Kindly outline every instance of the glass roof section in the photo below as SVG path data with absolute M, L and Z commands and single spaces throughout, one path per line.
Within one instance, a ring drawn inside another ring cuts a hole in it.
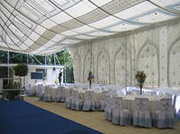
M 32 54 L 48 54 L 53 53 L 59 51 L 65 47 L 69 45 L 74 45 L 86 41 L 90 41 L 102 37 L 120 33 L 121 32 L 129 31 L 155 23 L 173 19 L 180 17 L 180 0 L 4 0 L 0 2 L 0 49 L 4 50 L 27 53 Z

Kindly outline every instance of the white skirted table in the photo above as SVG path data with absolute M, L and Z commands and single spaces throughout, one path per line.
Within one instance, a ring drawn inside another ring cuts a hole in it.
M 151 114 L 152 114 L 156 111 L 154 110 L 158 110 L 159 109 L 160 101 L 162 98 L 168 98 L 165 96 L 153 96 L 139 95 L 128 95 L 124 96 L 118 96 L 123 98 L 123 105 L 125 109 L 128 109 L 132 111 L 134 107 L 134 102 L 135 98 L 145 98 L 149 99 L 149 109 Z

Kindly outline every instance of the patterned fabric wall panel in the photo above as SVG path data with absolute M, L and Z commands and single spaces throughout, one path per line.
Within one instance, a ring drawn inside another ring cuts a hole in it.
M 131 70 L 130 65 L 131 65 L 130 60 L 130 55 L 128 50 L 124 50 L 126 49 L 122 46 L 115 55 L 115 75 L 114 73 L 115 80 L 115 84 L 124 85 L 129 85 L 130 83 L 130 74 Z M 127 55 L 126 53 L 125 51 L 127 51 Z
M 180 85 L 180 59 L 179 61 L 180 53 L 180 40 L 173 45 L 171 51 L 170 49 L 169 62 L 169 80 L 170 86 L 177 87 L 179 87 Z
M 84 80 L 82 81 L 87 82 L 88 82 L 87 79 L 89 71 L 92 71 L 93 75 L 94 74 L 93 70 L 93 66 L 92 61 L 93 61 L 91 55 L 91 54 L 89 51 L 85 58 L 84 67 Z
M 155 47 L 154 46 L 149 44 L 149 45 L 144 46 L 141 50 L 138 56 L 138 60 L 137 64 L 138 70 L 143 71 L 147 74 L 147 76 L 144 86 L 154 87 L 158 86 L 158 63 L 159 65 L 158 60 L 157 51 Z
M 109 63 L 110 65 L 109 57 L 108 53 L 104 50 L 103 49 L 98 57 L 98 61 L 97 65 L 98 63 L 98 69 L 97 67 L 98 73 L 98 83 L 101 84 L 109 84 L 110 82 L 109 80 L 110 76 L 110 72 Z
M 76 83 L 80 82 L 80 78 L 81 74 L 80 76 L 81 72 L 81 63 L 80 58 L 78 54 L 76 54 L 73 59 L 73 63 L 74 73 L 74 78 Z
M 179 38 L 180 32 L 180 30 L 176 30 L 179 29 L 180 29 L 180 21 L 177 25 L 176 23 L 172 25 L 169 25 L 168 27 L 168 31 L 167 29 L 168 34 L 167 32 L 168 38 L 168 44 L 173 44 L 175 40 Z

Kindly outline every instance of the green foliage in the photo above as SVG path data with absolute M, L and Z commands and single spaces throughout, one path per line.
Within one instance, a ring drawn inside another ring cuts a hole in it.
M 23 64 L 18 64 L 18 65 L 14 67 L 15 75 L 18 76 L 26 76 L 28 72 L 28 68 L 27 65 Z
M 66 67 L 72 67 L 72 65 L 70 51 L 66 49 L 62 50 L 62 51 L 57 53 L 57 57 L 61 65 L 64 65 Z
M 5 51 L 1 51 L 0 49 L 0 63 L 7 63 L 7 52 Z
M 8 62 L 13 63 L 26 63 L 27 61 L 27 55 L 26 54 L 22 54 L 13 52 L 10 52 L 9 54 L 10 58 L 9 56 L 10 61 Z
M 39 55 L 32 55 L 34 56 L 29 55 L 28 60 L 28 64 L 38 65 L 42 65 L 40 64 L 44 65 L 45 63 L 45 56 Z
M 145 81 L 147 76 L 146 75 L 144 72 L 145 71 L 137 71 L 137 73 L 135 77 L 137 79 L 138 85 L 142 87 Z
M 70 52 L 68 49 L 65 49 L 61 51 L 56 54 L 57 56 L 58 62 L 56 59 L 56 64 L 57 66 L 60 62 L 60 66 L 61 65 L 68 67 L 72 67 L 71 57 Z M 9 63 L 22 63 L 26 64 L 27 62 L 27 54 L 16 53 L 14 52 L 9 52 L 9 60 L 10 59 Z M 34 56 L 28 55 L 28 64 L 32 64 L 36 65 L 45 64 L 45 56 L 39 55 L 32 55 Z M 0 63 L 7 63 L 7 54 L 8 52 L 6 51 L 1 51 L 0 49 Z M 54 55 L 48 55 L 46 59 L 46 64 L 49 65 L 54 65 Z
M 13 52 L 9 52 L 9 57 L 10 61 L 8 62 L 13 63 L 22 63 L 14 68 L 15 71 L 15 75 L 20 76 L 26 76 L 28 71 L 28 69 L 26 65 L 24 66 L 23 63 L 26 64 L 28 60 L 28 64 L 32 64 L 36 65 L 45 64 L 45 56 L 39 55 L 30 55 L 17 53 Z M 70 51 L 67 49 L 65 49 L 61 51 L 57 53 L 56 52 L 57 57 L 56 61 L 56 65 L 60 65 L 59 64 L 64 66 L 66 71 L 62 73 L 66 73 L 66 81 L 68 83 L 72 83 L 74 82 L 73 69 L 73 64 L 72 66 Z M 7 51 L 0 51 L 0 63 L 7 63 Z M 51 55 L 47 55 L 46 58 L 46 65 L 54 65 L 54 56 L 53 54 Z M 22 65 L 23 67 L 21 67 Z
M 65 68 L 66 72 L 65 70 L 66 74 L 66 83 L 74 83 L 74 81 L 73 68 L 71 67 L 67 67 Z
M 46 64 L 49 65 L 53 65 L 54 64 L 54 60 L 52 59 L 54 59 L 53 55 L 50 55 L 46 56 Z

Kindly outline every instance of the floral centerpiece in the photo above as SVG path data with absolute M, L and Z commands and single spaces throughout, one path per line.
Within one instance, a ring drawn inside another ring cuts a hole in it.
M 142 88 L 144 84 L 146 77 L 146 73 L 145 75 L 144 71 L 137 71 L 137 73 L 135 77 L 137 80 L 138 84 L 140 88 L 140 94 L 142 94 Z
M 89 83 L 89 88 L 91 89 L 92 80 L 94 79 L 94 76 L 91 71 L 88 73 L 87 81 L 88 79 Z

